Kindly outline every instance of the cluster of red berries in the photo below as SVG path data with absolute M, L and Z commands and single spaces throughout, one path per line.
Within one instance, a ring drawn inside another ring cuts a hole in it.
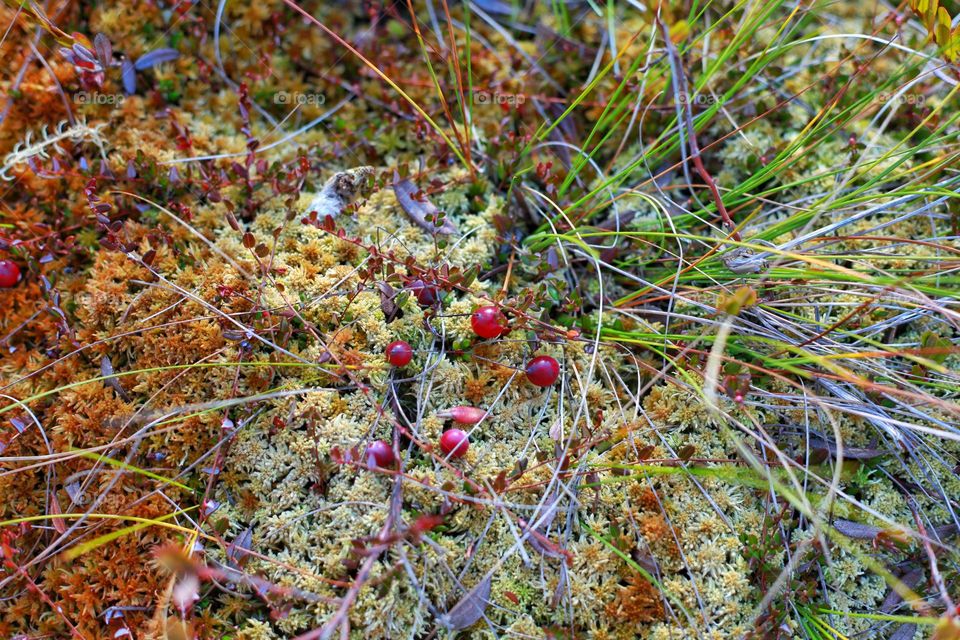
M 507 318 L 496 306 L 490 305 L 478 308 L 471 316 L 471 326 L 475 334 L 483 338 L 489 339 L 498 337 L 509 330 Z M 559 376 L 560 370 L 557 360 L 550 356 L 543 355 L 532 358 L 525 367 L 525 373 L 528 381 L 537 386 L 544 387 L 552 386 Z
M 459 428 L 453 428 L 444 432 L 441 436 L 439 444 L 443 454 L 452 458 L 459 458 L 467 453 L 469 446 L 468 434 Z M 366 451 L 368 465 L 380 468 L 388 468 L 394 465 L 396 458 L 391 446 L 382 440 L 375 440 L 368 445 Z
M 17 264 L 12 261 L 4 259 L 5 260 L 0 260 L 0 288 L 9 288 L 15 286 L 18 282 L 20 278 L 20 270 Z
M 509 330 L 507 317 L 495 306 L 489 305 L 478 308 L 471 316 L 471 326 L 475 334 L 484 339 L 498 338 Z M 529 382 L 539 387 L 549 387 L 555 383 L 560 373 L 560 365 L 554 357 L 540 354 L 527 362 L 524 371 Z M 467 453 L 469 446 L 468 434 L 460 428 L 451 428 L 442 433 L 439 444 L 443 454 L 451 458 L 460 458 Z M 404 340 L 397 340 L 387 346 L 385 354 L 387 362 L 394 367 L 403 367 L 411 362 L 413 354 L 412 346 Z M 391 466 L 395 461 L 393 450 L 386 442 L 379 440 L 370 443 L 367 449 L 368 460 L 382 468 Z M 442 417 L 451 417 L 456 422 L 464 424 L 476 424 L 485 416 L 485 411 L 472 407 L 454 407 Z M 436 300 L 435 291 L 421 281 L 416 281 L 411 287 L 421 304 L 433 304 Z

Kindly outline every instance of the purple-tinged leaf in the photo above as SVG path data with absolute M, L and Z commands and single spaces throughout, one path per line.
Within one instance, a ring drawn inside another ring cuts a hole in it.
M 160 48 L 152 51 L 140 57 L 134 62 L 134 66 L 137 71 L 143 71 L 163 63 L 169 62 L 177 59 L 180 55 L 178 51 L 168 48 Z
M 885 450 L 870 448 L 863 448 L 843 447 L 843 459 L 854 459 L 867 460 L 883 456 L 891 453 Z M 815 438 L 811 438 L 810 445 L 811 449 L 821 449 L 830 453 L 831 455 L 836 456 L 838 450 L 835 443 Z
M 915 636 L 917 628 L 917 624 L 902 624 L 894 633 L 889 636 L 889 640 L 910 640 Z
M 940 540 L 951 537 L 960 532 L 960 527 L 956 524 L 951 522 L 941 525 L 934 526 L 930 537 Z
M 462 598 L 443 618 L 444 623 L 447 628 L 454 631 L 468 628 L 481 619 L 488 605 L 491 591 L 491 578 L 489 574 L 469 591 Z
M 76 42 L 72 47 L 72 52 L 76 57 L 78 59 L 91 64 L 97 64 L 97 59 L 95 55 L 84 46 Z
M 556 516 L 559 495 L 555 493 L 546 500 L 541 510 L 535 513 L 530 524 L 524 519 L 518 518 L 522 534 L 527 534 L 526 541 L 534 550 L 547 557 L 554 558 L 564 558 L 560 548 L 547 537 L 546 533 Z M 538 523 L 535 528 L 529 525 Z
M 844 536 L 855 539 L 873 539 L 884 530 L 879 527 L 842 519 L 836 519 L 833 523 L 834 528 Z
M 441 213 L 432 203 L 425 199 L 419 199 L 415 197 L 420 191 L 409 179 L 400 179 L 399 175 L 395 170 L 393 188 L 398 201 L 404 211 L 412 221 L 429 233 L 437 233 L 445 235 L 457 234 L 457 227 L 448 219 L 443 217 L 439 227 L 435 222 L 441 219 Z
M 103 356 L 101 360 L 101 374 L 105 379 L 105 383 L 109 386 L 126 402 L 130 402 L 130 397 L 115 376 L 111 360 L 108 356 Z
M 228 546 L 226 551 L 226 555 L 229 565 L 234 568 L 242 568 L 245 563 L 249 560 L 253 537 L 252 532 L 252 527 L 248 527 L 237 536 Z
M 79 481 L 73 481 L 64 486 L 64 489 L 72 504 L 77 505 L 83 505 L 87 503 L 87 496 L 83 493 L 81 485 Z
M 505 15 L 511 15 L 514 10 L 510 4 L 501 0 L 476 0 L 476 5 L 486 12 L 495 13 Z
M 632 211 L 620 214 L 613 214 L 605 221 L 597 225 L 598 228 L 606 230 L 623 230 L 636 216 L 637 212 Z
M 136 93 L 136 86 L 137 78 L 135 65 L 128 59 L 124 59 L 121 65 L 122 83 L 123 81 L 124 90 L 128 95 Z
M 880 607 L 880 613 L 885 614 L 892 614 L 903 600 L 899 593 L 895 590 L 889 589 L 887 594 Z M 900 582 L 909 589 L 913 589 L 919 582 L 923 575 L 923 571 L 919 568 L 913 568 L 899 578 Z
M 105 69 L 111 65 L 113 57 L 112 46 L 108 38 L 102 33 L 97 33 L 94 39 L 94 48 L 100 63 Z

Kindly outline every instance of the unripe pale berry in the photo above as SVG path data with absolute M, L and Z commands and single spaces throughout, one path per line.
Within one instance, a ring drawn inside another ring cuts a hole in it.
M 469 406 L 457 406 L 437 413 L 438 417 L 445 418 L 450 418 L 460 424 L 473 425 L 479 423 L 487 413 L 482 409 Z

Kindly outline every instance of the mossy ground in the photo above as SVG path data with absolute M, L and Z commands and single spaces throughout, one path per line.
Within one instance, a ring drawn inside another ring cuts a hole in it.
M 17 287 L 2 291 L 0 486 L 4 566 L 0 575 L 0 637 L 167 638 L 292 638 L 315 630 L 354 637 L 688 638 L 929 636 L 933 617 L 948 631 L 956 589 L 957 402 L 956 185 L 955 65 L 940 57 L 914 14 L 847 2 L 793 8 L 781 3 L 634 4 L 456 5 L 301 4 L 353 51 L 284 2 L 171 4 L 118 2 L 46 7 L 53 30 L 37 14 L 6 3 L 0 146 L 4 162 L 1 252 L 24 272 Z M 460 404 L 486 409 L 464 458 L 448 461 L 435 445 Z M 409 178 L 458 230 L 453 235 L 432 234 L 412 217 L 392 186 Z M 332 175 L 371 166 L 354 201 L 312 219 L 309 208 Z M 116 62 L 97 77 L 56 48 L 71 43 L 92 50 L 97 32 L 110 39 Z M 511 332 L 484 342 L 471 331 L 470 312 L 489 303 L 507 311 Z M 528 384 L 522 368 L 534 353 L 555 356 L 563 374 L 547 389 Z M 754 255 L 769 250 L 764 267 L 735 270 L 721 257 L 740 237 Z M 396 445 L 397 467 L 372 467 L 362 452 L 373 439 Z M 177 59 L 139 66 L 135 92 L 124 86 L 122 64 L 172 49 Z M 384 349 L 397 338 L 413 345 L 414 360 L 401 370 L 386 365 Z M 678 63 L 699 99 L 685 122 Z M 695 169 L 689 131 L 695 131 L 710 175 Z M 417 299 L 416 281 L 437 287 L 436 304 Z M 893 615 L 919 615 L 915 628 Z

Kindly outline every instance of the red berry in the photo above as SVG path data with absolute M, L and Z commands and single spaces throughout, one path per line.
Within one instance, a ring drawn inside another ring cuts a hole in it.
M 377 467 L 384 468 L 392 466 L 395 461 L 395 457 L 392 448 L 385 442 L 381 440 L 375 440 L 368 445 L 366 452 L 369 465 L 371 457 Z
M 440 447 L 443 453 L 451 458 L 459 458 L 466 454 L 469 446 L 468 435 L 463 431 L 455 427 L 444 432 L 440 439 Z
M 476 310 L 471 317 L 471 325 L 474 333 L 483 338 L 495 338 L 501 335 L 507 328 L 507 319 L 501 311 L 495 306 L 484 306 Z
M 0 287 L 5 288 L 9 288 L 15 286 L 19 280 L 20 276 L 20 270 L 18 266 L 15 262 L 8 260 L 0 260 Z
M 427 283 L 420 279 L 418 279 L 409 283 L 408 287 L 414 294 L 417 299 L 419 304 L 424 307 L 429 307 L 434 305 L 438 299 L 438 290 L 436 286 Z
M 389 344 L 386 349 L 386 357 L 389 364 L 396 367 L 402 367 L 407 365 L 412 359 L 413 351 L 410 345 L 406 341 L 398 340 Z
M 525 372 L 528 380 L 536 386 L 545 387 L 552 385 L 559 378 L 560 369 L 559 364 L 556 359 L 550 356 L 543 355 L 534 358 L 528 362 L 525 368 Z

